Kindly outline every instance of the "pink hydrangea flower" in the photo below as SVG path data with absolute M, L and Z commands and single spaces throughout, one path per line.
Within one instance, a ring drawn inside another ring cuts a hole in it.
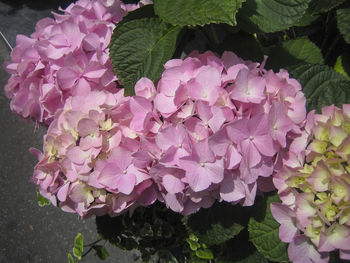
M 140 126 L 144 127 L 143 121 L 149 113 L 156 120 L 161 120 L 156 137 L 141 141 L 143 152 L 134 157 L 150 167 L 150 174 L 157 184 L 160 194 L 167 205 L 175 211 L 187 214 L 195 212 L 201 207 L 208 207 L 216 200 L 253 205 L 258 190 L 263 191 L 273 189 L 271 175 L 282 168 L 281 161 L 286 154 L 286 149 L 291 146 L 291 141 L 300 135 L 305 122 L 305 98 L 297 81 L 289 78 L 288 73 L 282 70 L 278 73 L 266 70 L 256 62 L 244 61 L 231 52 L 224 52 L 221 58 L 210 52 L 202 54 L 194 53 L 183 59 L 172 59 L 164 65 L 165 70 L 156 86 L 149 80 L 144 77 L 136 83 L 135 90 L 136 94 L 148 100 L 151 104 L 145 105 L 138 121 Z
M 64 108 L 57 112 L 53 121 L 50 125 L 44 139 L 44 154 L 32 148 L 32 152 L 38 157 L 39 161 L 34 170 L 33 182 L 39 186 L 40 193 L 54 204 L 59 206 L 64 211 L 76 213 L 83 218 L 87 217 L 93 214 L 100 215 L 107 214 L 114 216 L 139 205 L 147 206 L 154 202 L 157 198 L 158 193 L 148 167 L 137 162 L 133 155 L 141 152 L 140 137 L 154 134 L 145 127 L 141 133 L 137 130 L 130 127 L 135 118 L 140 119 L 131 110 L 132 100 L 138 99 L 123 96 L 123 89 L 116 93 L 111 93 L 107 91 L 93 91 L 83 96 L 74 96 L 67 99 Z M 155 126 L 149 124 L 157 121 L 151 117 L 143 121 L 146 127 Z
M 350 150 L 350 104 L 344 104 L 342 109 L 332 106 L 323 107 L 322 114 L 315 114 L 313 110 L 308 115 L 306 125 L 300 136 L 295 138 L 291 145 L 289 154 L 285 155 L 283 162 L 284 168 L 272 177 L 283 204 L 271 203 L 271 211 L 276 220 L 280 223 L 279 236 L 282 241 L 289 243 L 288 252 L 291 262 L 329 262 L 329 252 L 339 250 L 341 259 L 350 260 L 350 167 L 349 162 Z
M 16 45 L 11 54 L 11 62 L 6 64 L 6 70 L 12 75 L 4 89 L 7 97 L 11 99 L 10 106 L 13 111 L 24 118 L 31 118 L 38 122 L 48 125 L 52 122 L 56 112 L 63 107 L 66 99 L 73 95 L 85 95 L 94 90 L 107 90 L 116 92 L 116 77 L 113 72 L 110 60 L 108 47 L 115 24 L 119 22 L 128 10 L 133 10 L 139 6 L 133 5 L 125 5 L 119 0 L 80 0 L 69 6 L 60 14 L 54 13 L 54 18 L 44 18 L 38 22 L 34 33 L 29 37 L 18 35 L 16 41 Z
M 281 160 L 287 159 L 286 148 L 291 147 L 293 139 L 299 136 L 304 125 L 305 111 L 299 107 L 305 104 L 305 99 L 301 92 L 299 83 L 289 78 L 285 70 L 276 74 L 263 68 L 257 63 L 242 60 L 229 51 L 220 58 L 210 52 L 202 54 L 194 53 L 184 60 L 178 59 L 168 61 L 156 88 L 148 78 L 141 78 L 135 86 L 135 96 L 125 98 L 120 90 L 111 92 L 100 82 L 89 83 L 94 76 L 101 82 L 106 71 L 97 67 L 86 53 L 75 50 L 64 58 L 65 67 L 57 70 L 56 81 L 64 86 L 73 86 L 63 108 L 56 113 L 44 141 L 44 154 L 37 154 L 39 162 L 35 169 L 33 179 L 43 195 L 66 211 L 78 213 L 82 218 L 94 214 L 105 214 L 116 215 L 138 205 L 149 205 L 157 199 L 164 202 L 173 210 L 187 215 L 195 212 L 202 207 L 210 207 L 215 200 L 253 205 L 257 191 L 270 191 L 273 187 L 270 175 L 282 168 Z

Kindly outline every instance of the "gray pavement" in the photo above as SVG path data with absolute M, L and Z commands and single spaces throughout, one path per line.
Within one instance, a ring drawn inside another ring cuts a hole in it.
M 67 253 L 71 251 L 75 235 L 80 232 L 84 235 L 86 243 L 90 243 L 98 239 L 94 222 L 94 217 L 84 221 L 78 220 L 76 215 L 66 213 L 53 206 L 39 207 L 36 200 L 35 186 L 29 181 L 36 161 L 34 157 L 28 152 L 29 147 L 42 148 L 42 139 L 45 129 L 41 128 L 34 133 L 34 126 L 32 122 L 27 123 L 9 110 L 9 101 L 4 94 L 3 87 L 9 76 L 1 67 L 0 72 L 0 129 L 1 133 L 0 140 L 0 263 L 35 263 L 39 262 L 52 263 L 62 263 L 67 262 Z M 0 1 L 0 30 L 14 47 L 16 34 L 23 34 L 28 35 L 33 32 L 36 21 L 43 17 L 50 15 L 50 10 L 32 9 L 31 5 L 18 5 L 14 8 L 2 1 Z M 134 253 L 122 251 L 107 244 L 107 249 L 111 256 L 104 261 L 100 261 L 92 252 L 80 262 L 84 263 L 100 262 L 115 263 L 133 262 Z M 8 50 L 4 42 L 0 41 L 0 66 L 8 57 Z

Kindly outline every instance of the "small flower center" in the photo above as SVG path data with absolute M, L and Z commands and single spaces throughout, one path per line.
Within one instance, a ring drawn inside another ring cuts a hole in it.
M 206 165 L 204 164 L 206 163 L 202 162 L 200 163 L 201 167 L 204 167 Z
M 122 173 L 125 174 L 128 172 L 125 170 L 124 169 Z

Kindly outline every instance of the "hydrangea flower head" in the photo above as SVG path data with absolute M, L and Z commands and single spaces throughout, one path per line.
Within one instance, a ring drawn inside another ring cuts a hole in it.
M 201 207 L 209 207 L 216 199 L 246 205 L 253 205 L 257 190 L 268 191 L 273 189 L 271 174 L 279 170 L 285 147 L 289 147 L 291 139 L 299 135 L 304 124 L 306 112 L 305 107 L 305 98 L 301 91 L 301 86 L 296 80 L 289 78 L 288 73 L 282 70 L 278 73 L 266 70 L 258 63 L 242 60 L 231 52 L 224 52 L 221 58 L 210 52 L 199 54 L 195 52 L 184 59 L 172 59 L 164 65 L 165 69 L 156 87 L 150 80 L 143 78 L 135 85 L 136 94 L 147 99 L 153 104 L 158 116 L 162 123 L 154 139 L 147 140 L 144 149 L 150 159 L 155 159 L 150 169 L 150 174 L 157 183 L 162 197 L 167 205 L 175 211 L 187 214 L 194 213 Z
M 334 106 L 327 106 L 322 109 L 322 114 L 309 113 L 305 129 L 300 137 L 304 137 L 303 143 L 306 149 L 293 154 L 301 156 L 299 165 L 292 165 L 287 161 L 283 169 L 275 175 L 273 180 L 282 200 L 282 204 L 271 204 L 271 212 L 281 225 L 279 235 L 282 241 L 290 243 L 288 251 L 290 259 L 294 262 L 328 262 L 330 251 L 340 250 L 340 259 L 350 259 L 350 143 L 350 105 L 344 104 L 342 110 Z M 301 139 L 296 137 L 295 141 Z
M 115 24 L 130 10 L 136 9 L 138 5 L 126 5 L 118 0 L 80 0 L 68 6 L 61 14 L 54 14 L 54 18 L 44 18 L 37 23 L 34 33 L 29 37 L 17 35 L 16 44 L 11 54 L 11 62 L 6 64 L 6 70 L 12 75 L 5 87 L 5 94 L 11 99 L 10 106 L 15 113 L 24 118 L 30 118 L 40 123 L 49 125 L 53 119 L 56 112 L 63 107 L 66 99 L 73 95 L 85 95 L 94 90 L 103 90 L 115 91 L 117 78 L 113 72 L 110 60 L 108 47 Z
M 63 109 L 57 112 L 53 121 L 50 125 L 44 139 L 44 153 L 34 149 L 31 150 L 38 157 L 39 161 L 34 170 L 33 182 L 39 186 L 40 193 L 54 204 L 59 206 L 64 211 L 76 213 L 83 218 L 87 217 L 93 214 L 100 215 L 107 214 L 114 216 L 139 205 L 149 205 L 157 199 L 157 193 L 147 167 L 141 165 L 135 161 L 134 154 L 140 151 L 140 136 L 144 135 L 130 128 L 133 119 L 139 117 L 131 112 L 132 101 L 138 98 L 123 97 L 122 90 L 117 93 L 111 93 L 107 91 L 94 91 L 85 96 L 76 96 L 68 98 Z M 147 123 L 154 122 L 154 118 L 150 115 Z M 144 133 L 152 133 L 148 129 Z

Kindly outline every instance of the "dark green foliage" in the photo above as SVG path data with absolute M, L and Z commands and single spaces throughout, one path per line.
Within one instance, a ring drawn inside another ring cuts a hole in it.
M 322 64 L 324 63 L 322 55 L 320 49 L 314 44 L 306 38 L 301 38 L 299 39 L 284 41 L 272 47 L 269 51 L 269 57 L 267 61 L 267 67 L 273 69 L 277 72 L 281 68 L 290 66 L 301 63 L 305 63 Z
M 270 210 L 270 206 L 271 202 L 281 202 L 276 192 L 275 194 L 256 200 L 252 216 L 248 224 L 249 236 L 250 241 L 254 244 L 258 251 L 268 259 L 277 262 L 284 262 L 288 261 L 287 248 L 287 244 L 281 241 L 278 236 L 279 227 L 280 225 L 273 217 Z
M 307 101 L 306 105 L 308 110 L 315 109 L 320 113 L 322 106 L 334 104 L 341 107 L 342 104 L 346 103 L 350 103 L 350 81 L 344 76 L 327 66 L 322 65 L 302 64 L 301 65 L 292 67 L 290 71 L 291 76 L 299 80 L 303 88 L 303 91 L 306 97 Z
M 110 56 L 113 66 L 118 78 L 124 86 L 126 95 L 134 95 L 134 84 L 142 77 L 147 77 L 154 81 L 158 79 L 163 69 L 163 64 L 172 57 L 176 47 L 177 37 L 182 28 L 177 26 L 172 26 L 163 22 L 158 17 L 153 17 L 152 10 L 146 6 L 142 10 L 138 10 L 126 17 L 126 20 L 116 27 L 113 34 L 110 45 Z M 145 13 L 145 17 L 141 16 Z
M 238 25 L 244 30 L 248 32 L 262 32 L 266 33 L 279 31 L 284 30 L 292 26 L 300 20 L 306 11 L 308 7 L 309 0 L 247 0 L 243 5 L 241 9 L 238 13 Z
M 240 57 L 246 60 L 261 62 L 264 57 L 264 53 L 261 45 L 256 37 L 243 31 L 238 32 L 234 34 L 228 34 L 220 46 L 220 53 L 227 51 L 232 51 L 237 54 L 240 54 Z
M 307 11 L 310 13 L 323 13 L 328 11 L 338 6 L 346 1 L 347 0 L 312 0 Z
M 135 248 L 140 250 L 144 261 L 150 260 L 151 256 L 157 252 L 163 250 L 173 252 L 172 255 L 177 255 L 178 253 L 181 260 L 181 251 L 184 239 L 187 237 L 187 231 L 181 220 L 182 216 L 168 209 L 160 203 L 158 203 L 148 208 L 138 207 L 130 218 L 129 213 L 112 218 L 108 216 L 96 217 L 97 230 L 101 237 L 107 240 L 111 243 L 123 249 L 131 250 Z M 165 255 L 169 258 L 169 254 L 164 252 L 157 256 Z
M 95 245 L 91 247 L 94 249 L 94 250 L 96 254 L 100 259 L 105 260 L 109 255 L 109 254 L 105 248 L 104 246 L 99 245 Z
M 350 44 L 350 8 L 345 8 L 347 9 L 341 9 L 337 10 L 337 21 L 339 30 L 347 43 Z
M 236 22 L 235 16 L 243 1 L 241 0 L 200 0 L 202 1 L 194 0 L 154 0 L 154 6 L 156 14 L 164 21 L 173 25 L 182 26 L 191 26 L 202 25 L 213 23 L 224 23 L 234 26 Z
M 37 191 L 37 201 L 39 206 L 42 207 L 46 206 L 51 204 L 50 200 L 47 199 L 40 194 L 38 190 Z
M 267 259 L 257 251 L 255 247 L 249 240 L 249 234 L 246 228 L 232 239 L 227 242 L 223 243 L 220 248 L 220 252 L 216 258 L 215 263 L 230 263 L 234 262 L 239 263 L 268 263 Z
M 247 223 L 248 216 L 247 209 L 242 207 L 239 205 L 234 206 L 225 202 L 220 203 L 216 203 L 209 209 L 202 209 L 195 214 L 191 215 L 188 219 L 186 223 L 188 227 L 190 232 L 195 234 L 199 239 L 201 241 L 210 246 L 213 245 L 218 245 L 227 241 L 232 238 L 240 232 L 244 227 Z

